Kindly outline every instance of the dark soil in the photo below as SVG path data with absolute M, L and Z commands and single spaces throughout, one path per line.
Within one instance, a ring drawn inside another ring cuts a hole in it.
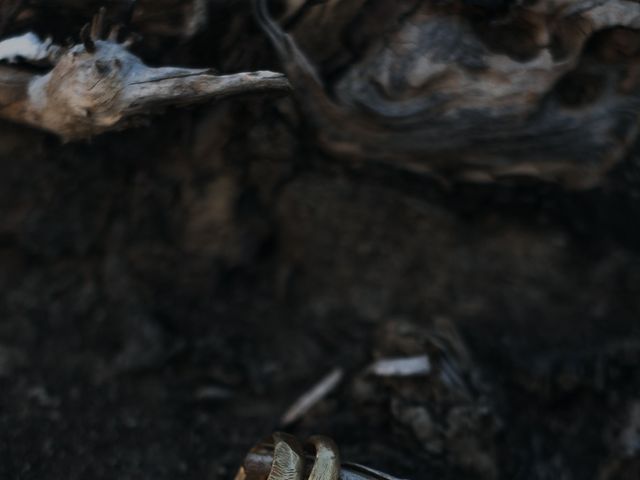
M 249 446 L 280 427 L 279 418 L 295 399 L 336 366 L 345 369 L 345 379 L 333 393 L 287 430 L 302 437 L 318 432 L 335 438 L 345 458 L 412 479 L 636 479 L 640 477 L 640 226 L 640 169 L 634 154 L 596 190 L 575 193 L 542 183 L 443 188 L 429 179 L 387 170 L 340 166 L 316 151 L 289 98 L 233 99 L 191 111 L 169 111 L 147 127 L 100 137 L 88 143 L 64 145 L 48 135 L 3 123 L 0 130 L 0 479 L 232 479 Z M 212 33 L 164 54 L 165 61 L 212 65 L 227 70 L 269 67 L 269 50 L 252 27 L 246 27 L 254 48 L 225 63 L 210 49 Z M 385 381 L 362 374 L 374 357 L 428 353 L 436 365 L 454 369 L 458 384 L 441 377 Z M 147 58 L 159 58 L 160 45 L 147 46 Z

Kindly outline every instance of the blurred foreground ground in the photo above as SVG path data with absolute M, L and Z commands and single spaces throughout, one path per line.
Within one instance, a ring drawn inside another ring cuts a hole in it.
M 51 136 L 4 123 L 0 130 L 0 479 L 230 479 L 249 446 L 278 427 L 279 418 L 295 399 L 335 366 L 345 369 L 346 378 L 331 395 L 289 430 L 302 436 L 318 432 L 335 438 L 345 458 L 413 479 L 637 479 L 640 475 L 640 232 L 640 160 L 634 154 L 597 189 L 575 193 L 543 183 L 443 188 L 429 179 L 385 170 L 340 167 L 316 151 L 297 121 L 290 98 L 246 98 L 188 111 L 171 111 L 144 128 L 102 136 L 89 143 L 63 145 Z M 269 47 L 256 40 L 254 50 L 222 62 L 206 48 L 210 38 L 165 53 L 167 64 L 178 59 L 228 70 L 269 66 Z M 428 354 L 442 374 L 406 380 L 374 380 L 362 372 L 375 357 Z

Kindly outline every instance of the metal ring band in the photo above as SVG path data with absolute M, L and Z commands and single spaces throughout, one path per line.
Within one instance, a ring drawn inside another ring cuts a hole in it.
M 315 460 L 310 474 L 307 480 L 338 480 L 340 471 L 340 460 L 338 448 L 334 442 L 330 438 L 322 436 L 313 436 L 308 439 L 308 443 L 312 445 L 315 449 Z
M 274 447 L 274 457 L 272 467 L 267 480 L 302 480 L 304 468 L 304 462 L 302 449 L 297 439 L 290 435 L 282 433 L 273 433 Z

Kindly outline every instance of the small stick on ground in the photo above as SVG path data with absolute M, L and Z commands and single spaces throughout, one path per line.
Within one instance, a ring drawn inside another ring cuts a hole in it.
M 376 361 L 368 367 L 367 372 L 377 376 L 390 377 L 422 376 L 427 375 L 431 372 L 431 364 L 428 355 L 420 355 L 419 356 L 392 358 L 383 358 Z
M 323 378 L 309 390 L 296 400 L 281 418 L 281 425 L 286 426 L 295 422 L 307 413 L 310 409 L 334 390 L 343 378 L 344 373 L 341 368 L 336 368 Z
M 82 30 L 80 43 L 66 50 L 39 39 L 34 33 L 0 41 L 0 60 L 14 62 L 21 59 L 26 63 L 49 61 L 53 66 L 47 74 L 6 66 L 0 66 L 0 118 L 33 126 L 56 134 L 67 141 L 88 138 L 112 130 L 118 130 L 140 124 L 140 118 L 158 112 L 169 106 L 181 106 L 212 101 L 234 95 L 253 93 L 285 93 L 289 91 L 289 83 L 283 74 L 267 71 L 246 72 L 227 75 L 216 75 L 209 69 L 201 69 L 170 67 L 153 68 L 144 64 L 142 60 L 128 51 L 127 44 L 100 38 L 104 32 L 104 10 L 91 23 Z

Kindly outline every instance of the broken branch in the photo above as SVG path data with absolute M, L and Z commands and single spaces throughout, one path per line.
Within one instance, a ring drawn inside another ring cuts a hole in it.
M 86 26 L 81 33 L 82 43 L 69 48 L 63 54 L 61 48 L 41 41 L 32 33 L 0 42 L 0 60 L 14 62 L 20 58 L 32 63 L 46 58 L 55 62 L 52 70 L 45 74 L 28 73 L 18 68 L 2 67 L 0 74 L 0 117 L 52 132 L 67 140 L 88 138 L 112 130 L 119 130 L 132 125 L 137 117 L 155 113 L 163 107 L 194 104 L 246 93 L 286 92 L 290 87 L 283 74 L 267 71 L 246 72 L 228 75 L 214 75 L 211 70 L 169 67 L 153 68 L 144 64 L 141 59 L 129 52 L 124 45 L 111 40 L 101 40 L 95 36 L 103 32 L 102 20 L 97 16 L 92 27 Z

